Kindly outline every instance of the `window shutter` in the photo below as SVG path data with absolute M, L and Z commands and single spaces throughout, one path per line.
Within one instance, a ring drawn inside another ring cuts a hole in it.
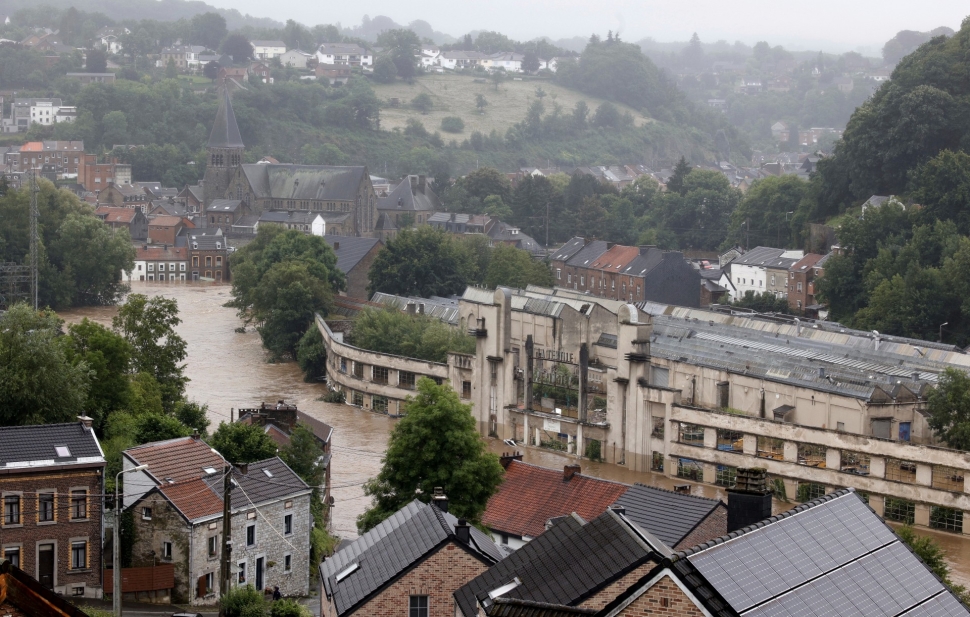
M 197 584 L 197 597 L 201 598 L 205 596 L 207 591 L 206 586 L 206 576 L 204 575 L 199 577 Z

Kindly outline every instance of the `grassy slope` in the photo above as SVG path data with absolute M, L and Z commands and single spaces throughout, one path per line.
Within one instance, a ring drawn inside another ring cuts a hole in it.
M 528 107 L 536 98 L 536 90 L 539 86 L 548 94 L 543 100 L 547 113 L 551 113 L 555 104 L 561 105 L 564 113 L 570 113 L 577 102 L 583 99 L 593 112 L 604 101 L 560 86 L 545 80 L 505 81 L 497 90 L 491 82 L 482 83 L 467 75 L 435 74 L 420 77 L 411 85 L 401 81 L 386 85 L 372 82 L 375 92 L 382 102 L 381 128 L 387 130 L 404 127 L 409 118 L 419 119 L 429 131 L 440 131 L 441 119 L 447 116 L 458 116 L 465 122 L 465 128 L 462 134 L 441 133 L 444 139 L 456 138 L 460 141 L 476 130 L 488 135 L 493 129 L 504 135 L 507 129 L 524 118 Z M 410 101 L 422 92 L 430 94 L 435 106 L 430 113 L 423 115 L 410 106 Z M 653 121 L 637 111 L 622 105 L 616 105 L 623 112 L 630 112 L 638 126 Z M 476 107 L 476 96 L 483 93 L 489 103 L 482 115 Z M 396 108 L 390 105 L 391 98 L 398 98 L 400 103 Z

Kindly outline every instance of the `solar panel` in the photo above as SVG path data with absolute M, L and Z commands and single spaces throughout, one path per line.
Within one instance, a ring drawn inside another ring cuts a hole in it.
M 943 592 L 932 598 L 926 602 L 904 613 L 901 617 L 966 617 L 968 613 L 967 609 L 963 606 L 949 593 Z

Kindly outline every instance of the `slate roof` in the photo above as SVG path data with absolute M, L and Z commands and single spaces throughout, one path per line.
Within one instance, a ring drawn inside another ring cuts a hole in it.
M 338 615 L 344 615 L 358 607 L 383 586 L 395 579 L 426 555 L 447 540 L 458 542 L 454 537 L 454 529 L 457 519 L 433 506 L 415 500 L 319 565 L 320 575 L 327 597 L 332 598 Z M 488 536 L 471 526 L 471 543 L 463 546 L 489 566 L 500 561 L 504 555 Z M 349 574 L 343 574 L 355 566 Z
M 719 500 L 677 493 L 659 488 L 637 483 L 616 500 L 615 506 L 623 507 L 627 518 L 643 529 L 648 530 L 670 547 L 676 547 L 685 538 L 703 521 L 719 507 L 724 507 L 724 503 Z
M 583 267 L 589 267 L 596 259 L 602 255 L 610 248 L 606 241 L 598 240 L 591 241 L 573 255 L 566 263 L 568 266 Z
M 297 411 L 297 421 L 308 427 L 318 439 L 324 442 L 329 442 L 333 433 L 333 427 L 326 423 L 304 413 Z
M 245 148 L 242 139 L 231 104 L 228 88 L 223 88 L 223 97 L 216 115 L 207 145 L 208 148 Z
M 259 217 L 258 222 L 275 223 L 285 223 L 309 225 L 322 213 L 307 211 L 265 211 Z
M 214 199 L 206 209 L 206 212 L 236 212 L 242 204 L 242 200 L 228 199 Z
M 578 615 L 593 615 L 597 612 L 592 609 L 577 608 L 538 602 L 534 602 L 498 597 L 487 613 L 488 617 L 572 617 Z
M 555 252 L 550 258 L 551 261 L 567 261 L 580 250 L 585 246 L 585 239 L 581 237 L 573 237 Z
M 429 182 L 425 179 L 425 187 L 423 191 L 419 188 L 419 176 L 410 175 L 406 177 L 385 197 L 379 198 L 377 202 L 377 210 L 388 210 L 433 212 L 440 209 L 441 201 L 431 188 Z
M 245 509 L 250 502 L 256 505 L 310 491 L 309 486 L 277 456 L 264 460 L 248 464 L 248 473 L 243 474 L 235 467 L 233 471 L 233 478 L 239 486 L 242 496 L 234 490 L 233 508 Z M 264 470 L 269 471 L 271 475 L 267 475 Z
M 550 529 L 456 591 L 454 596 L 461 613 L 466 617 L 477 617 L 480 603 L 490 604 L 488 593 L 518 578 L 518 585 L 499 597 L 559 605 L 574 606 L 637 567 L 653 562 L 658 563 L 671 553 L 657 539 L 613 511 L 607 511 L 588 523 L 576 516 L 566 517 Z
M 225 250 L 227 245 L 223 236 L 219 235 L 193 234 L 187 237 L 187 246 L 191 246 L 193 250 L 211 251 L 216 250 Z
M 511 243 L 521 250 L 525 250 L 535 255 L 542 253 L 543 249 L 535 239 L 521 231 L 519 227 L 507 224 L 501 221 L 493 219 L 494 223 L 487 232 L 487 235 L 494 241 L 506 243 Z
M 545 531 L 546 520 L 575 512 L 584 519 L 590 520 L 600 515 L 629 489 L 628 485 L 577 474 L 565 482 L 563 470 L 548 469 L 513 459 L 506 469 L 505 478 L 498 490 L 489 500 L 481 522 L 493 531 L 521 536 L 537 537 Z
M 81 422 L 58 424 L 0 427 L 0 468 L 103 463 L 104 456 L 93 430 L 85 427 Z M 67 446 L 69 456 L 59 456 L 55 448 L 59 446 Z
M 125 450 L 123 454 L 137 465 L 142 464 L 149 465 L 145 472 L 154 479 L 156 483 L 162 483 L 170 479 L 177 483 L 201 478 L 207 475 L 202 469 L 207 468 L 222 469 L 226 463 L 225 459 L 214 451 L 203 440 L 190 437 L 183 437 L 170 440 L 149 443 Z
M 884 522 L 850 488 L 837 491 L 761 522 L 676 555 L 672 567 L 714 614 L 765 617 L 797 615 L 863 615 L 869 617 L 904 615 L 969 615 L 968 611 Z
M 732 261 L 732 265 L 764 266 L 773 260 L 778 260 L 785 251 L 785 249 L 760 246 L 749 250 Z
M 356 201 L 358 190 L 361 183 L 369 177 L 364 166 L 316 166 L 285 164 L 242 164 L 242 169 L 257 199 L 331 200 L 336 201 Z
M 380 244 L 380 240 L 376 238 L 325 235 L 324 239 L 334 250 L 337 257 L 337 268 L 346 274 L 353 270 L 360 262 L 376 245 Z

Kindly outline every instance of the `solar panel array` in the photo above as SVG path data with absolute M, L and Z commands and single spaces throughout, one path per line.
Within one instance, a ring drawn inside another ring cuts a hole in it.
M 690 562 L 737 612 L 758 617 L 836 615 L 898 615 L 942 592 L 949 595 L 941 584 L 854 493 L 848 493 L 689 556 Z M 934 599 L 939 604 L 912 615 L 967 615 L 966 611 L 954 613 L 946 601 Z

